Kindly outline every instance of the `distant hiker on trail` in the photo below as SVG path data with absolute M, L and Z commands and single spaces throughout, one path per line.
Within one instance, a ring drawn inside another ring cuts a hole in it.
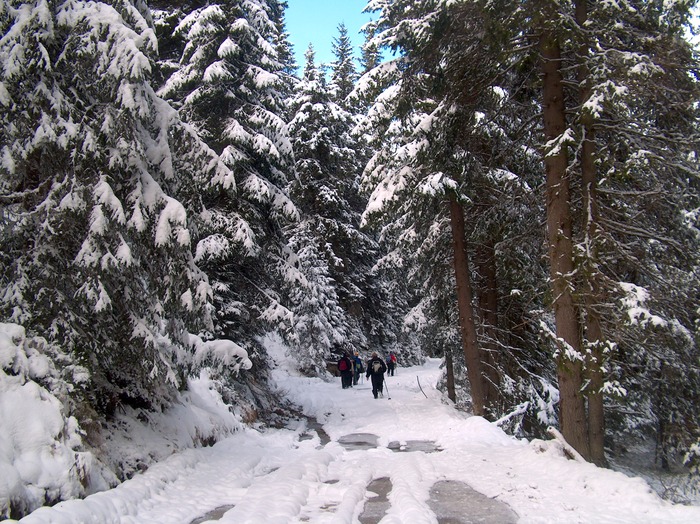
M 354 368 L 353 385 L 357 385 L 360 377 L 364 370 L 362 361 L 359 355 L 359 352 L 355 351 L 354 358 Z
M 386 362 L 388 370 L 387 376 L 394 376 L 394 372 L 397 364 L 397 358 L 393 351 L 387 356 Z
M 341 376 L 341 384 L 343 389 L 347 388 L 352 387 L 353 365 L 353 361 L 349 358 L 348 352 L 345 352 L 342 357 L 338 361 L 337 365 Z
M 372 386 L 372 392 L 375 399 L 377 399 L 380 392 L 383 397 L 383 390 L 384 374 L 387 369 L 386 365 L 382 359 L 378 356 L 377 352 L 373 352 L 372 357 L 367 364 L 366 378 L 371 378 Z

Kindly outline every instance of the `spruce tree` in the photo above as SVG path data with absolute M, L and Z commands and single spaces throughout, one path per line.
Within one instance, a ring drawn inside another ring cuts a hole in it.
M 295 153 L 297 178 L 292 185 L 292 194 L 302 213 L 302 219 L 292 238 L 299 239 L 301 235 L 311 235 L 306 242 L 309 247 L 303 251 L 314 269 L 323 261 L 327 268 L 327 275 L 314 271 L 326 281 L 334 283 L 335 293 L 326 293 L 326 301 L 318 304 L 317 315 L 326 317 L 325 324 L 334 316 L 338 335 L 335 346 L 345 344 L 346 348 L 365 349 L 369 347 L 368 335 L 372 333 L 373 322 L 381 318 L 377 310 L 378 290 L 371 272 L 377 249 L 376 244 L 359 229 L 359 206 L 355 203 L 357 198 L 358 167 L 355 162 L 357 146 L 351 133 L 354 123 L 351 115 L 332 99 L 324 76 L 314 62 L 314 52 L 312 46 L 307 51 L 304 73 L 292 105 L 294 112 L 290 127 Z M 326 284 L 307 278 L 309 286 Z M 334 308 L 325 302 L 333 297 L 337 297 Z M 307 271 L 302 260 L 301 271 Z M 336 307 L 340 308 L 341 316 L 336 313 Z M 326 353 L 333 348 L 327 345 Z
M 374 41 L 375 33 L 375 24 L 369 24 L 364 28 L 365 40 L 361 48 L 361 58 L 360 56 L 361 73 L 363 74 L 373 70 L 380 62 L 381 54 L 379 51 L 377 43 Z
M 699 397 L 688 393 L 698 389 L 699 369 L 692 364 L 698 354 L 698 341 L 692 334 L 694 307 L 688 299 L 697 293 L 697 280 L 694 276 L 698 252 L 697 222 L 688 219 L 688 210 L 697 208 L 698 192 L 689 174 L 696 172 L 698 87 L 696 78 L 697 64 L 690 44 L 682 38 L 690 13 L 686 4 L 665 5 L 663 10 L 645 2 L 635 3 L 635 11 L 621 10 L 615 6 L 588 6 L 580 1 L 577 5 L 576 47 L 570 51 L 579 67 L 577 76 L 580 104 L 574 117 L 581 146 L 575 149 L 581 170 L 582 214 L 587 227 L 581 227 L 578 248 L 582 281 L 577 284 L 585 313 L 587 350 L 608 369 L 615 366 L 622 371 L 621 382 L 629 394 L 621 403 L 652 406 L 641 426 L 656 433 L 662 463 L 680 456 L 697 442 L 700 426 L 690 421 Z M 605 426 L 602 417 L 592 418 L 596 387 L 602 389 L 601 383 L 589 387 L 589 429 L 602 433 Z M 617 401 L 613 403 L 613 427 L 616 432 L 621 428 Z M 601 436 L 595 442 L 598 462 L 603 458 Z M 591 318 L 601 327 L 591 329 Z M 615 16 L 621 23 L 611 23 Z
M 353 62 L 353 51 L 352 44 L 348 36 L 346 26 L 341 23 L 338 27 L 338 35 L 333 41 L 332 51 L 335 57 L 331 70 L 331 88 L 334 92 L 335 98 L 341 106 L 348 108 L 347 104 L 347 100 L 354 87 L 357 80 L 357 74 L 355 66 Z
M 499 33 L 487 34 L 487 17 L 482 7 L 465 3 L 450 9 L 441 2 L 416 5 L 405 2 L 385 2 L 376 26 L 377 40 L 387 42 L 397 57 L 379 65 L 362 78 L 371 90 L 372 80 L 393 75 L 395 79 L 369 111 L 368 127 L 385 142 L 365 170 L 365 183 L 374 190 L 367 216 L 382 210 L 395 236 L 393 241 L 405 246 L 403 262 L 414 268 L 415 286 L 426 306 L 433 302 L 437 319 L 460 322 L 466 364 L 476 412 L 490 411 L 495 416 L 510 403 L 503 398 L 506 382 L 514 380 L 506 373 L 512 339 L 495 335 L 509 332 L 510 325 L 522 324 L 522 317 L 511 319 L 501 313 L 505 304 L 529 300 L 511 295 L 506 276 L 512 267 L 532 263 L 516 257 L 534 248 L 496 252 L 496 246 L 512 244 L 511 238 L 523 239 L 523 230 L 516 210 L 528 209 L 502 197 L 510 193 L 515 200 L 533 201 L 532 154 L 519 144 L 525 136 L 520 128 L 534 115 L 528 106 L 506 109 L 506 103 L 515 97 L 523 75 L 508 75 L 498 69 L 500 57 Z M 436 278 L 435 260 L 454 264 L 440 269 L 440 273 L 450 270 L 456 279 Z M 444 299 L 434 301 L 429 298 L 451 296 L 458 313 L 444 314 Z
M 679 255 L 676 242 L 687 244 L 686 253 L 696 253 L 697 241 L 681 217 L 698 195 L 683 173 L 693 171 L 697 138 L 694 106 L 698 87 L 690 72 L 697 68 L 688 45 L 681 37 L 688 14 L 687 5 L 656 6 L 646 2 L 635 3 L 634 9 L 578 2 L 571 6 L 545 2 L 531 5 L 541 15 L 533 16 L 533 10 L 522 10 L 508 20 L 519 20 L 512 34 L 521 34 L 523 26 L 533 27 L 541 35 L 545 128 L 558 119 L 558 124 L 549 128 L 544 159 L 549 168 L 558 160 L 559 180 L 551 180 L 549 205 L 548 210 L 561 209 L 560 219 L 568 214 L 569 224 L 555 219 L 548 228 L 551 242 L 568 242 L 567 252 L 552 253 L 550 264 L 569 258 L 568 266 L 553 272 L 553 282 L 567 292 L 553 294 L 568 301 L 566 320 L 556 325 L 569 355 L 559 378 L 567 382 L 574 377 L 566 403 L 577 405 L 575 416 L 568 416 L 566 435 L 583 454 L 599 464 L 605 463 L 603 440 L 605 425 L 604 394 L 626 391 L 616 386 L 621 370 L 635 371 L 623 379 L 637 376 L 638 367 L 627 368 L 624 362 L 632 355 L 648 355 L 663 368 L 666 362 L 678 361 L 678 354 L 692 354 L 697 342 L 684 336 L 663 334 L 675 340 L 658 353 L 657 338 L 634 331 L 650 323 L 638 320 L 638 307 L 661 325 L 691 326 L 684 290 L 693 289 L 689 259 Z M 663 306 L 668 291 L 656 286 L 663 281 L 683 290 L 674 299 L 675 308 Z M 682 373 L 670 373 L 696 381 L 697 374 L 692 365 Z M 695 400 L 683 394 L 675 401 L 686 406 Z M 652 419 L 668 411 L 654 405 Z M 630 396 L 649 388 L 627 387 Z M 658 433 L 660 445 L 665 439 L 662 421 Z M 688 427 L 682 439 L 687 447 L 692 440 L 687 432 Z M 558 76 L 556 92 L 548 80 Z M 661 187 L 664 198 L 651 197 Z M 618 404 L 613 397 L 607 404 Z M 561 198 L 568 189 L 570 197 Z
M 692 274 L 698 246 L 693 212 L 698 193 L 692 182 L 695 163 L 697 85 L 692 73 L 696 64 L 680 34 L 688 16 L 687 5 L 658 6 L 639 1 L 632 10 L 606 4 L 531 2 L 517 5 L 488 2 L 428 2 L 418 6 L 399 0 L 372 3 L 381 10 L 376 41 L 387 42 L 400 56 L 364 76 L 371 80 L 391 71 L 398 80 L 377 101 L 371 113 L 388 124 L 383 130 L 398 129 L 396 117 L 403 117 L 405 133 L 385 134 L 385 149 L 367 166 L 368 182 L 377 188 L 369 209 L 389 210 L 394 218 L 402 215 L 403 189 L 418 187 L 419 172 L 461 173 L 454 179 L 477 226 L 471 230 L 483 343 L 493 338 L 489 319 L 504 295 L 496 293 L 496 302 L 486 299 L 509 272 L 509 264 L 497 264 L 495 287 L 488 261 L 494 259 L 494 246 L 509 244 L 513 253 L 531 253 L 533 267 L 540 267 L 536 249 L 528 249 L 526 239 L 536 239 L 536 221 L 515 220 L 516 231 L 528 231 L 521 244 L 512 244 L 497 221 L 482 221 L 481 217 L 507 216 L 507 208 L 489 198 L 503 193 L 493 179 L 483 186 L 480 173 L 513 173 L 522 181 L 521 188 L 547 187 L 546 208 L 541 203 L 532 209 L 547 211 L 554 323 L 545 308 L 538 312 L 546 282 L 540 272 L 510 281 L 511 286 L 533 291 L 522 303 L 532 305 L 522 310 L 532 327 L 539 326 L 555 356 L 561 397 L 559 414 L 566 438 L 584 455 L 602 464 L 603 394 L 621 392 L 617 379 L 629 380 L 628 397 L 646 397 L 659 421 L 659 441 L 670 441 L 664 376 L 688 385 L 674 391 L 691 391 L 698 373 L 692 364 L 681 373 L 679 363 L 697 352 L 688 300 L 697 284 Z M 694 395 L 680 394 L 673 399 L 684 414 L 697 401 Z M 675 440 L 691 445 L 696 424 L 685 425 L 680 440 L 673 422 Z M 532 152 L 542 150 L 546 170 L 539 173 Z M 642 376 L 659 386 L 653 395 L 636 380 Z M 447 162 L 456 145 L 463 149 L 463 160 Z M 544 117 L 543 129 L 532 124 L 538 112 Z M 654 325 L 655 337 L 636 330 Z M 638 356 L 655 370 L 648 375 Z M 543 373 L 552 366 L 538 359 Z M 662 291 L 662 282 L 679 292 Z M 501 101 L 486 96 L 500 91 Z M 518 159 L 512 151 L 529 152 Z M 661 349 L 660 340 L 674 341 Z M 397 224 L 396 239 L 404 228 Z M 510 339 L 516 332 L 506 328 Z
M 213 285 L 217 314 L 216 333 L 247 342 L 268 323 L 275 324 L 286 312 L 279 302 L 280 290 L 289 264 L 283 228 L 296 219 L 297 210 L 286 193 L 289 175 L 293 170 L 291 145 L 287 136 L 283 95 L 289 90 L 289 78 L 283 72 L 290 65 L 281 62 L 278 52 L 282 50 L 283 4 L 279 2 L 229 0 L 220 4 L 198 7 L 184 13 L 176 30 L 184 42 L 179 69 L 168 78 L 161 91 L 230 168 L 233 176 L 223 179 L 209 179 L 201 188 L 203 210 L 197 236 L 196 260 L 209 275 Z
M 188 333 L 211 329 L 211 290 L 207 277 L 195 264 L 191 253 L 194 180 L 199 176 L 226 177 L 229 171 L 179 118 L 176 112 L 154 93 L 149 81 L 157 44 L 148 10 L 143 3 L 117 0 L 110 2 L 7 3 L 0 13 L 3 32 L 0 59 L 3 65 L 0 130 L 4 160 L 0 168 L 2 217 L 2 316 L 62 346 L 90 371 L 93 386 L 86 400 L 107 414 L 120 402 L 158 406 L 182 384 L 182 375 L 192 364 Z

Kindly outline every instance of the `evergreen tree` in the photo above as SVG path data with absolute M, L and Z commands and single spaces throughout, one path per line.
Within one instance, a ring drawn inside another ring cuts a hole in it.
M 698 188 L 687 174 L 697 172 L 698 112 L 697 64 L 690 45 L 682 38 L 690 13 L 686 4 L 666 5 L 663 9 L 646 2 L 635 3 L 635 12 L 611 6 L 590 6 L 580 2 L 576 4 L 578 48 L 570 50 L 578 65 L 579 105 L 574 121 L 581 146 L 575 149 L 581 172 L 581 189 L 584 199 L 581 214 L 587 227 L 581 226 L 577 248 L 581 276 L 586 280 L 577 284 L 584 312 L 586 351 L 609 368 L 608 359 L 622 371 L 621 381 L 630 396 L 622 402 L 652 407 L 642 426 L 656 433 L 662 465 L 671 457 L 680 458 L 700 437 L 700 427 L 692 420 L 696 411 L 699 370 L 694 364 L 700 351 L 693 330 L 696 314 L 692 297 L 697 294 L 697 280 L 694 275 L 698 257 L 697 221 L 687 219 L 698 206 Z M 604 433 L 603 413 L 594 418 L 595 396 L 604 385 L 588 376 L 589 434 Z M 590 439 L 597 463 L 603 459 L 602 438 Z M 617 407 L 613 404 L 615 430 L 621 427 Z M 619 351 L 603 353 L 602 348 L 615 348 Z M 617 17 L 621 24 L 613 24 L 610 17 Z
M 273 40 L 273 44 L 276 50 L 277 60 L 282 67 L 278 74 L 283 82 L 280 88 L 280 96 L 284 106 L 288 109 L 288 102 L 292 98 L 297 79 L 297 70 L 298 64 L 296 63 L 293 46 L 289 39 L 289 34 L 286 28 L 285 11 L 289 4 L 284 0 L 278 0 L 275 2 L 271 2 L 271 19 L 274 21 L 276 29 L 276 35 Z M 288 121 L 288 115 L 285 114 L 285 121 Z
M 659 385 L 657 399 L 665 398 L 662 376 L 671 376 L 684 386 L 674 391 L 692 391 L 698 373 L 692 364 L 681 372 L 679 363 L 697 353 L 689 295 L 694 297 L 697 239 L 694 213 L 697 189 L 692 182 L 695 164 L 697 84 L 691 73 L 695 66 L 687 44 L 680 38 L 687 5 L 659 7 L 642 1 L 622 13 L 617 5 L 598 5 L 588 14 L 574 11 L 555 2 L 534 2 L 516 6 L 497 2 L 428 2 L 417 5 L 401 0 L 372 2 L 381 12 L 376 40 L 388 43 L 399 57 L 377 67 L 363 77 L 364 84 L 393 74 L 394 82 L 379 98 L 369 114 L 385 144 L 366 169 L 366 183 L 375 190 L 368 211 L 383 210 L 394 223 L 384 226 L 385 239 L 429 238 L 415 231 L 437 222 L 426 212 L 420 221 L 415 214 L 432 208 L 415 197 L 427 186 L 438 197 L 454 190 L 474 227 L 468 232 L 473 251 L 477 311 L 483 363 L 491 369 L 489 343 L 496 338 L 501 347 L 537 342 L 508 323 L 502 308 L 508 288 L 533 292 L 516 300 L 530 330 L 539 325 L 556 357 L 561 397 L 559 411 L 566 438 L 587 457 L 602 464 L 602 393 L 622 391 L 617 385 L 620 370 L 628 370 L 638 392 L 640 376 Z M 495 274 L 489 261 L 513 254 L 539 269 L 539 251 L 526 246 L 537 239 L 537 217 L 531 213 L 504 222 L 509 213 L 494 174 L 514 173 L 523 199 L 537 195 L 528 188 L 544 187 L 532 154 L 544 144 L 548 197 L 534 209 L 547 210 L 554 324 L 541 306 L 547 281 L 540 271 L 513 276 L 508 263 L 496 263 Z M 513 351 L 519 367 L 550 377 L 551 363 Z M 691 445 L 697 425 L 672 423 L 674 439 Z M 681 392 L 674 399 L 687 421 L 696 395 Z M 669 404 L 643 395 L 654 408 L 650 419 L 667 417 Z M 657 284 L 674 282 L 673 307 Z M 635 330 L 654 325 L 660 340 Z M 538 112 L 544 115 L 544 132 L 532 124 Z M 659 422 L 659 439 L 665 438 L 666 422 Z M 533 47 L 528 35 L 537 35 L 539 47 Z M 537 89 L 543 89 L 544 103 L 539 106 Z M 537 77 L 540 63 L 544 74 L 542 84 Z M 677 243 L 687 246 L 683 257 Z M 493 249 L 508 244 L 511 251 Z
M 314 62 L 314 53 L 311 45 L 307 51 L 303 77 L 297 88 L 297 94 L 292 104 L 295 114 L 290 124 L 290 132 L 293 138 L 297 177 L 292 186 L 292 193 L 302 213 L 302 219 L 293 236 L 299 245 L 306 244 L 305 258 L 311 265 L 308 269 L 300 259 L 300 271 L 314 271 L 322 281 L 306 278 L 309 286 L 326 286 L 334 282 L 335 293 L 326 293 L 324 301 L 317 301 L 317 316 L 326 318 L 320 324 L 334 324 L 337 338 L 327 340 L 326 354 L 332 349 L 332 345 L 347 344 L 355 349 L 368 348 L 367 336 L 371 329 L 368 320 L 382 318 L 377 311 L 377 290 L 371 272 L 377 249 L 376 243 L 359 230 L 359 213 L 353 205 L 357 194 L 358 167 L 355 162 L 356 145 L 351 132 L 353 120 L 350 114 L 332 100 L 323 75 Z M 321 267 L 321 260 L 328 270 L 315 269 Z M 336 295 L 337 304 L 328 303 Z M 305 235 L 306 241 L 299 240 Z
M 653 283 L 675 281 L 680 289 L 692 289 L 688 276 L 694 263 L 676 256 L 675 241 L 688 242 L 688 253 L 695 253 L 697 244 L 693 230 L 681 225 L 683 212 L 698 195 L 681 173 L 694 171 L 697 116 L 692 109 L 697 99 L 697 84 L 687 72 L 696 68 L 687 43 L 682 40 L 683 23 L 688 17 L 687 5 L 656 6 L 646 2 L 635 3 L 634 10 L 598 4 L 591 10 L 586 2 L 576 2 L 573 7 L 547 2 L 532 5 L 541 16 L 531 16 L 533 11 L 524 11 L 508 20 L 520 19 L 512 34 L 520 34 L 529 23 L 539 35 L 544 81 L 545 162 L 547 166 L 550 252 L 554 298 L 566 304 L 556 325 L 558 356 L 560 382 L 568 386 L 561 396 L 564 435 L 583 455 L 601 465 L 605 460 L 603 446 L 604 427 L 603 392 L 622 391 L 615 387 L 616 376 L 609 373 L 613 347 L 625 353 L 640 353 L 639 332 L 631 340 L 624 318 L 628 313 L 633 325 L 640 325 L 635 313 L 624 308 L 622 317 L 618 315 L 620 303 L 638 307 L 638 291 L 653 303 L 667 293 Z M 691 326 L 687 302 L 677 296 L 674 311 L 661 307 L 663 323 Z M 692 352 L 696 342 L 676 334 L 672 354 Z M 650 194 L 661 186 L 668 199 L 649 201 Z M 659 361 L 676 361 L 663 349 Z M 698 374 L 690 368 L 684 374 L 693 382 Z M 647 337 L 642 354 L 656 345 Z M 636 289 L 631 299 L 620 290 Z M 657 242 L 667 247 L 656 253 Z M 695 401 L 686 396 L 682 404 Z M 556 269 L 556 265 L 565 260 L 567 264 Z M 665 439 L 659 430 L 660 444 Z
M 231 338 L 247 341 L 264 327 L 261 321 L 276 323 L 286 312 L 279 302 L 280 287 L 287 273 L 286 244 L 282 230 L 298 213 L 285 191 L 289 173 L 293 170 L 291 145 L 287 136 L 283 96 L 289 85 L 282 72 L 290 65 L 282 63 L 278 55 L 284 37 L 278 32 L 282 26 L 283 4 L 277 1 L 230 1 L 195 8 L 183 15 L 176 31 L 185 43 L 178 70 L 169 77 L 161 92 L 180 108 L 180 112 L 231 169 L 235 177 L 208 180 L 201 188 L 203 211 L 197 237 L 196 259 L 211 278 L 217 312 L 216 332 Z
M 190 254 L 194 180 L 199 176 L 226 177 L 229 171 L 179 118 L 176 112 L 154 93 L 149 83 L 156 42 L 147 7 L 140 1 L 115 0 L 111 2 L 4 3 L 0 13 L 3 37 L 0 46 L 2 72 L 0 130 L 3 160 L 0 170 L 2 217 L 2 252 L 1 316 L 60 344 L 90 371 L 93 384 L 88 401 L 106 413 L 120 401 L 159 406 L 181 383 L 182 374 L 192 365 L 188 333 L 211 329 L 211 287 Z
M 603 446 L 604 428 L 603 393 L 616 393 L 616 375 L 610 373 L 611 349 L 618 348 L 625 355 L 649 354 L 660 370 L 669 362 L 694 361 L 689 356 L 697 353 L 697 342 L 679 333 L 691 333 L 693 309 L 683 296 L 694 295 L 693 260 L 697 260 L 697 238 L 693 226 L 684 219 L 686 210 L 695 208 L 698 193 L 683 173 L 696 172 L 697 114 L 694 109 L 698 94 L 696 82 L 689 73 L 697 68 L 688 45 L 681 37 L 688 6 L 670 5 L 663 10 L 642 1 L 632 10 L 619 10 L 617 6 L 597 5 L 587 14 L 588 3 L 578 2 L 574 13 L 557 6 L 551 12 L 553 37 L 559 42 L 561 56 L 548 63 L 561 65 L 563 90 L 553 96 L 565 102 L 560 130 L 551 134 L 550 147 L 570 156 L 562 179 L 570 185 L 571 240 L 574 269 L 561 285 L 574 290 L 572 315 L 579 317 L 578 326 L 570 328 L 584 337 L 579 343 L 583 374 L 573 386 L 574 398 L 585 384 L 585 422 L 578 413 L 569 422 L 583 438 L 578 447 L 599 465 L 605 462 Z M 674 397 L 673 405 L 684 406 L 669 416 L 669 403 L 652 401 L 654 417 L 659 419 L 657 437 L 663 451 L 683 441 L 686 450 L 694 441 L 698 425 L 672 423 L 674 436 L 667 440 L 664 421 L 691 419 L 689 406 L 697 401 L 696 396 L 682 393 Z M 627 275 L 631 276 L 633 290 L 642 285 L 664 326 L 673 325 L 680 329 L 673 335 L 664 329 L 665 345 L 633 329 L 649 324 L 629 312 L 632 330 L 628 331 L 618 304 L 638 305 L 636 291 L 629 302 Z M 684 385 L 674 391 L 692 391 L 697 380 L 697 368 L 686 365 L 683 372 L 674 364 L 675 371 L 668 374 Z M 684 290 L 673 298 L 674 308 L 664 298 L 669 292 L 656 284 L 675 282 L 674 289 Z M 662 391 L 668 381 L 644 374 L 647 384 L 656 382 Z M 552 183 L 552 194 L 562 195 L 562 184 Z M 650 196 L 661 186 L 664 199 Z M 686 246 L 685 256 L 675 247 L 677 241 Z M 575 93 L 566 87 L 577 84 Z M 637 386 L 627 390 L 650 390 Z M 547 163 L 556 156 L 547 153 Z M 640 340 L 646 340 L 640 353 Z M 657 252 L 657 245 L 667 246 Z M 559 225 L 556 231 L 567 231 Z
M 362 75 L 363 74 L 371 71 L 379 65 L 381 57 L 378 46 L 374 39 L 375 35 L 375 24 L 368 24 L 363 30 L 365 34 L 365 40 L 361 48 L 361 55 L 360 62 Z
M 348 108 L 347 104 L 347 100 L 354 87 L 357 80 L 357 75 L 355 66 L 353 62 L 353 51 L 352 44 L 348 36 L 346 26 L 341 23 L 338 27 L 338 37 L 334 38 L 333 43 L 333 52 L 335 59 L 332 65 L 331 74 L 331 88 L 334 92 L 335 98 L 341 106 Z
M 434 302 L 443 312 L 437 316 L 446 322 L 460 320 L 466 362 L 475 412 L 490 409 L 496 415 L 497 405 L 507 406 L 501 397 L 509 378 L 505 371 L 509 338 L 495 335 L 510 330 L 505 326 L 522 324 L 522 317 L 511 320 L 499 313 L 499 296 L 510 302 L 518 302 L 499 277 L 524 261 L 515 259 L 521 250 L 495 252 L 495 246 L 510 243 L 510 236 L 522 239 L 523 229 L 511 200 L 503 200 L 505 194 L 532 201 L 531 180 L 532 154 L 518 154 L 522 123 L 532 118 L 527 107 L 509 113 L 504 111 L 506 102 L 516 95 L 517 75 L 504 75 L 499 69 L 500 43 L 484 36 L 485 14 L 476 6 L 464 4 L 450 11 L 443 2 L 415 5 L 403 2 L 386 2 L 378 22 L 379 38 L 390 45 L 398 57 L 378 66 L 364 77 L 380 78 L 388 72 L 396 78 L 369 112 L 375 124 L 375 134 L 384 137 L 384 145 L 366 169 L 366 183 L 375 190 L 368 211 L 385 210 L 397 231 L 393 241 L 406 245 L 404 262 L 414 266 L 415 285 L 426 305 L 431 303 L 430 295 L 437 297 L 452 296 L 460 314 L 445 314 L 443 299 Z M 454 262 L 440 271 L 452 271 L 455 280 L 435 277 L 435 260 Z M 445 249 L 451 245 L 452 256 L 445 256 Z M 460 85 L 468 77 L 472 83 Z

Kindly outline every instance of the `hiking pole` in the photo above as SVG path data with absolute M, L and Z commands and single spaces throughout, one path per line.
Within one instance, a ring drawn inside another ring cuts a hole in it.
M 392 400 L 391 399 L 387 383 L 386 379 L 384 382 L 384 387 L 385 387 L 387 392 L 387 396 L 388 400 Z

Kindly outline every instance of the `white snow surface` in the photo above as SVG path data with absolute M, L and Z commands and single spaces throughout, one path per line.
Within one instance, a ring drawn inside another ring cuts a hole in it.
M 439 360 L 432 359 L 420 367 L 399 367 L 395 376 L 387 377 L 388 396 L 374 400 L 367 380 L 352 389 L 342 390 L 338 378 L 331 381 L 300 376 L 281 344 L 270 338 L 265 342 L 274 360 L 273 378 L 277 388 L 321 423 L 332 440 L 323 447 L 318 434 L 301 421 L 283 429 L 256 429 L 245 426 L 212 447 L 180 451 L 111 490 L 37 510 L 20 521 L 27 523 L 189 523 L 220 507 L 220 523 L 357 523 L 365 502 L 373 495 L 366 490 L 373 478 L 389 477 L 393 487 L 388 496 L 390 507 L 381 522 L 385 524 L 438 523 L 427 502 L 431 485 L 440 480 L 460 480 L 487 496 L 509 505 L 522 523 L 700 523 L 700 507 L 674 505 L 660 499 L 642 479 L 566 459 L 555 441 L 528 442 L 512 438 L 484 419 L 456 411 L 433 386 L 440 375 Z M 442 449 L 439 453 L 395 452 L 386 448 L 390 441 L 433 440 Z M 351 433 L 371 433 L 378 436 L 378 448 L 365 450 L 346 450 L 336 440 Z M 299 440 L 304 432 L 314 435 L 311 439 Z

